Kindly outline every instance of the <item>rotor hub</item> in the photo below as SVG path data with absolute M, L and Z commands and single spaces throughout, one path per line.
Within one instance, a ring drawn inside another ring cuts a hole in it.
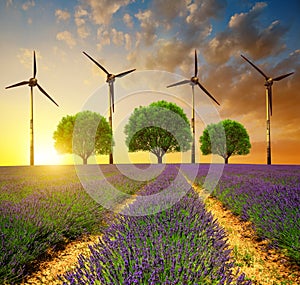
M 198 84 L 199 79 L 197 79 L 199 78 L 195 76 L 191 78 L 191 82 L 195 84 Z
M 263 84 L 267 87 L 271 87 L 273 83 L 273 78 L 269 77 L 265 82 L 265 84 Z
M 37 79 L 35 78 L 30 78 L 29 81 L 29 86 L 32 87 L 36 86 L 37 84 Z
M 106 82 L 108 83 L 111 83 L 115 81 L 115 75 L 113 74 L 109 74 L 108 73 L 107 78 Z

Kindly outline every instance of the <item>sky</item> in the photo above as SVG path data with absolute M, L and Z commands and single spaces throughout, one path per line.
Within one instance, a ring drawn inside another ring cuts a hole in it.
M 0 149 L 0 165 L 29 165 L 30 90 L 27 85 L 10 89 L 4 87 L 33 77 L 33 49 L 37 56 L 37 81 L 59 105 L 58 108 L 35 87 L 34 94 L 35 164 L 64 164 L 73 163 L 73 156 L 57 154 L 54 148 L 53 133 L 62 117 L 75 114 L 85 109 L 89 109 L 99 112 L 104 116 L 108 116 L 108 91 L 105 74 L 81 52 L 86 51 L 109 71 L 116 74 L 129 69 L 136 68 L 135 72 L 115 81 L 116 103 L 113 124 L 115 144 L 114 155 L 116 163 L 145 162 L 156 162 L 155 157 L 147 153 L 128 154 L 125 144 L 124 127 L 134 109 L 162 99 L 177 103 L 191 117 L 191 87 L 187 85 L 166 89 L 167 85 L 192 76 L 194 72 L 194 51 L 197 50 L 200 83 L 221 103 L 219 107 L 199 89 L 195 89 L 196 129 L 196 162 L 219 161 L 215 156 L 204 156 L 200 153 L 198 140 L 207 124 L 225 119 L 236 120 L 244 125 L 249 134 L 252 147 L 249 155 L 232 157 L 230 163 L 266 163 L 266 117 L 264 79 L 257 71 L 241 58 L 241 53 L 260 67 L 268 75 L 274 77 L 290 72 L 295 74 L 273 84 L 273 113 L 271 120 L 272 162 L 276 164 L 300 164 L 300 125 L 299 121 L 300 85 L 300 22 L 299 18 L 300 6 L 299 0 L 282 1 L 222 0 L 143 0 L 76 0 L 72 1 L 26 0 L 1 0 L 0 5 L 0 63 L 1 76 L 0 81 L 0 130 L 1 134 Z M 190 152 L 179 154 L 170 154 L 165 157 L 165 162 L 190 162 Z M 97 162 L 108 163 L 108 156 L 97 157 Z

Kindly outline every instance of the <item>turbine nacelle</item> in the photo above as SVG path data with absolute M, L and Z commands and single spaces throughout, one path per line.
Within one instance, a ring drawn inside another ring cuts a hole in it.
M 37 79 L 35 78 L 30 78 L 29 81 L 28 85 L 31 87 L 33 87 L 37 85 Z
M 264 84 L 264 86 L 269 87 L 271 87 L 272 86 L 274 81 L 273 78 L 269 77 L 268 80 L 267 78 Z
M 195 76 L 193 77 L 191 77 L 191 85 L 197 85 L 199 81 L 199 78 Z
M 107 78 L 106 81 L 107 83 L 111 83 L 115 81 L 115 77 L 117 77 L 113 74 L 107 74 Z

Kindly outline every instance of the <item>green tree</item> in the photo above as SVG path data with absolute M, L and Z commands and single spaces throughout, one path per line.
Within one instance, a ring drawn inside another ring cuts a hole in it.
M 247 131 L 242 124 L 232 120 L 227 119 L 215 124 L 211 124 L 207 126 L 199 140 L 201 145 L 200 148 L 204 156 L 212 153 L 219 155 L 224 158 L 226 165 L 229 159 L 232 155 L 245 155 L 249 153 L 251 146 L 249 138 Z
M 165 153 L 173 152 L 186 151 L 190 149 L 192 138 L 189 122 L 183 110 L 175 104 L 164 101 L 159 101 L 151 104 L 149 106 L 136 108 L 130 117 L 127 125 L 125 126 L 126 142 L 130 152 L 141 151 L 149 151 L 156 155 L 158 163 L 162 163 L 162 158 Z
M 89 111 L 83 111 L 73 115 L 68 115 L 62 118 L 58 125 L 56 130 L 53 135 L 55 142 L 54 146 L 58 152 L 62 154 L 67 153 L 73 153 L 81 157 L 83 161 L 83 164 L 87 164 L 87 160 L 93 153 L 98 154 L 109 154 L 112 146 L 112 131 L 106 119 L 97 113 Z

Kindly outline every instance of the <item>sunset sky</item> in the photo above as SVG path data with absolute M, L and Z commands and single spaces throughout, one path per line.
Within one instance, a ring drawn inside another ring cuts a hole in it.
M 264 78 L 239 56 L 243 54 L 263 69 L 265 73 L 273 77 L 295 71 L 293 75 L 273 85 L 273 115 L 271 119 L 272 162 L 278 164 L 300 164 L 300 36 L 300 4 L 299 0 L 280 1 L 224 0 L 135 0 L 76 0 L 72 1 L 26 0 L 1 0 L 0 7 L 1 55 L 0 104 L 0 165 L 29 165 L 29 142 L 30 90 L 28 85 L 6 90 L 5 87 L 32 77 L 33 49 L 37 53 L 38 82 L 60 106 L 57 107 L 34 87 L 35 164 L 63 164 L 73 162 L 68 155 L 58 156 L 54 148 L 53 133 L 62 117 L 87 109 L 95 110 L 107 117 L 108 91 L 105 74 L 81 52 L 86 52 L 96 59 L 109 71 L 115 74 L 133 68 L 138 69 L 128 76 L 117 79 L 115 83 L 116 106 L 113 120 L 115 136 L 115 163 L 157 161 L 150 154 L 128 154 L 124 142 L 123 128 L 135 107 L 163 99 L 174 102 L 181 106 L 189 118 L 191 117 L 191 87 L 187 85 L 166 89 L 167 85 L 192 76 L 194 71 L 194 49 L 198 51 L 199 80 L 222 105 L 217 106 L 198 87 L 195 94 L 196 120 L 196 162 L 211 162 L 211 157 L 205 157 L 200 153 L 198 140 L 206 124 L 229 118 L 243 124 L 249 132 L 252 148 L 249 155 L 230 158 L 229 163 L 266 163 L 266 122 Z M 190 152 L 180 155 L 169 155 L 165 162 L 190 162 Z M 108 163 L 108 156 L 103 156 L 98 162 Z

